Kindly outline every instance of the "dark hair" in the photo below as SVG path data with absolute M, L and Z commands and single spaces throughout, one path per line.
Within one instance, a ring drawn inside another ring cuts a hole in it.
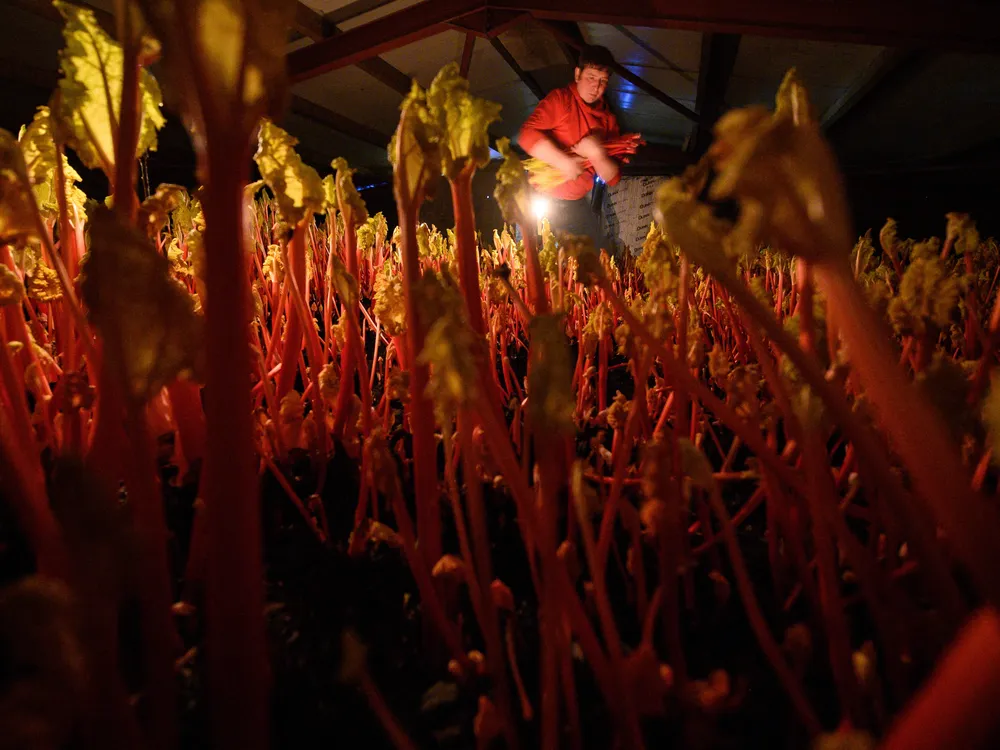
M 580 50 L 577 62 L 577 67 L 582 70 L 588 67 L 593 67 L 606 72 L 610 72 L 615 65 L 615 61 L 611 52 L 605 46 L 591 45 L 586 45 Z

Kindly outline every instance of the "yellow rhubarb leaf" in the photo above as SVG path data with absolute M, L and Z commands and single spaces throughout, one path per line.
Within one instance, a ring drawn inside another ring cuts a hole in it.
M 265 119 L 261 124 L 258 136 L 258 148 L 254 157 L 264 181 L 275 197 L 280 217 L 290 226 L 295 226 L 315 213 L 323 210 L 326 202 L 324 187 L 316 170 L 305 164 L 293 148 L 299 141 L 269 120 Z
M 63 31 L 65 46 L 60 54 L 60 65 L 63 76 L 59 82 L 59 95 L 54 113 L 60 125 L 60 132 L 66 143 L 74 149 L 87 167 L 103 169 L 109 175 L 113 171 L 122 95 L 124 56 L 121 46 L 104 32 L 91 10 L 55 0 L 54 4 L 66 21 Z M 166 122 L 161 110 L 162 97 L 158 83 L 149 71 L 142 68 L 139 72 L 139 105 L 141 117 L 135 158 L 156 148 L 157 132 Z
M 50 109 L 46 106 L 42 106 L 37 109 L 33 122 L 21 129 L 18 139 L 24 156 L 28 177 L 35 195 L 39 210 L 46 218 L 54 218 L 58 216 L 58 199 L 56 189 L 56 159 L 57 153 L 53 130 L 53 123 Z M 65 183 L 64 188 L 68 207 L 77 206 L 82 217 L 87 197 L 77 185 L 82 179 L 63 154 L 62 166 Z
M 481 168 L 490 162 L 489 126 L 500 119 L 501 105 L 469 94 L 469 81 L 460 74 L 458 63 L 449 63 L 440 70 L 429 87 L 426 95 L 429 112 L 440 131 L 442 174 L 451 179 L 469 165 Z
M 203 319 L 195 313 L 193 300 L 184 287 L 171 276 L 169 260 L 156 251 L 145 234 L 136 228 L 123 224 L 114 213 L 102 207 L 92 215 L 90 227 L 91 244 L 82 264 L 82 296 L 91 320 L 105 342 L 106 355 L 123 378 L 128 397 L 142 403 L 179 376 L 195 376 L 201 371 L 203 327 Z
M 20 244 L 38 235 L 38 219 L 31 190 L 24 158 L 17 140 L 7 131 L 0 129 L 0 199 L 0 244 Z
M 368 214 L 366 205 L 357 191 L 353 181 L 353 175 L 356 171 L 350 167 L 346 159 L 338 157 L 330 164 L 336 173 L 335 180 L 338 210 L 345 216 L 350 216 L 356 228 L 368 221 Z

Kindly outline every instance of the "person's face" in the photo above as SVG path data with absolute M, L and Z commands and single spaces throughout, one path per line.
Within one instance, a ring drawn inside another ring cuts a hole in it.
M 588 104 L 593 104 L 601 98 L 606 90 L 609 78 L 609 73 L 590 66 L 583 69 L 575 68 L 575 81 L 581 98 Z

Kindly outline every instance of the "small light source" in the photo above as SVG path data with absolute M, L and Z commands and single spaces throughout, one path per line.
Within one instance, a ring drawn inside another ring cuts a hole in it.
M 541 196 L 535 196 L 532 201 L 532 210 L 536 218 L 540 220 L 546 218 L 550 207 L 550 203 L 549 200 Z

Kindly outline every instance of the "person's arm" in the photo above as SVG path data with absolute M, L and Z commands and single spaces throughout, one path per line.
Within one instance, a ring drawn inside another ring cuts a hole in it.
M 572 148 L 575 153 L 589 160 L 598 176 L 606 183 L 613 186 L 620 180 L 620 170 L 618 162 L 606 154 L 602 140 L 592 135 L 584 138 Z M 607 137 L 611 138 L 616 137 L 621 133 L 617 119 L 613 115 L 609 115 L 607 133 Z
M 519 145 L 531 156 L 546 162 L 560 171 L 567 181 L 575 179 L 582 173 L 582 157 L 567 153 L 552 140 L 548 134 L 568 113 L 567 104 L 561 91 L 557 90 L 552 92 L 543 99 L 522 126 L 518 138 Z
M 595 171 L 600 178 L 609 184 L 617 180 L 619 173 L 618 163 L 606 153 L 602 143 L 597 137 L 591 135 L 586 137 L 574 146 L 574 152 L 584 158 L 589 160 Z

